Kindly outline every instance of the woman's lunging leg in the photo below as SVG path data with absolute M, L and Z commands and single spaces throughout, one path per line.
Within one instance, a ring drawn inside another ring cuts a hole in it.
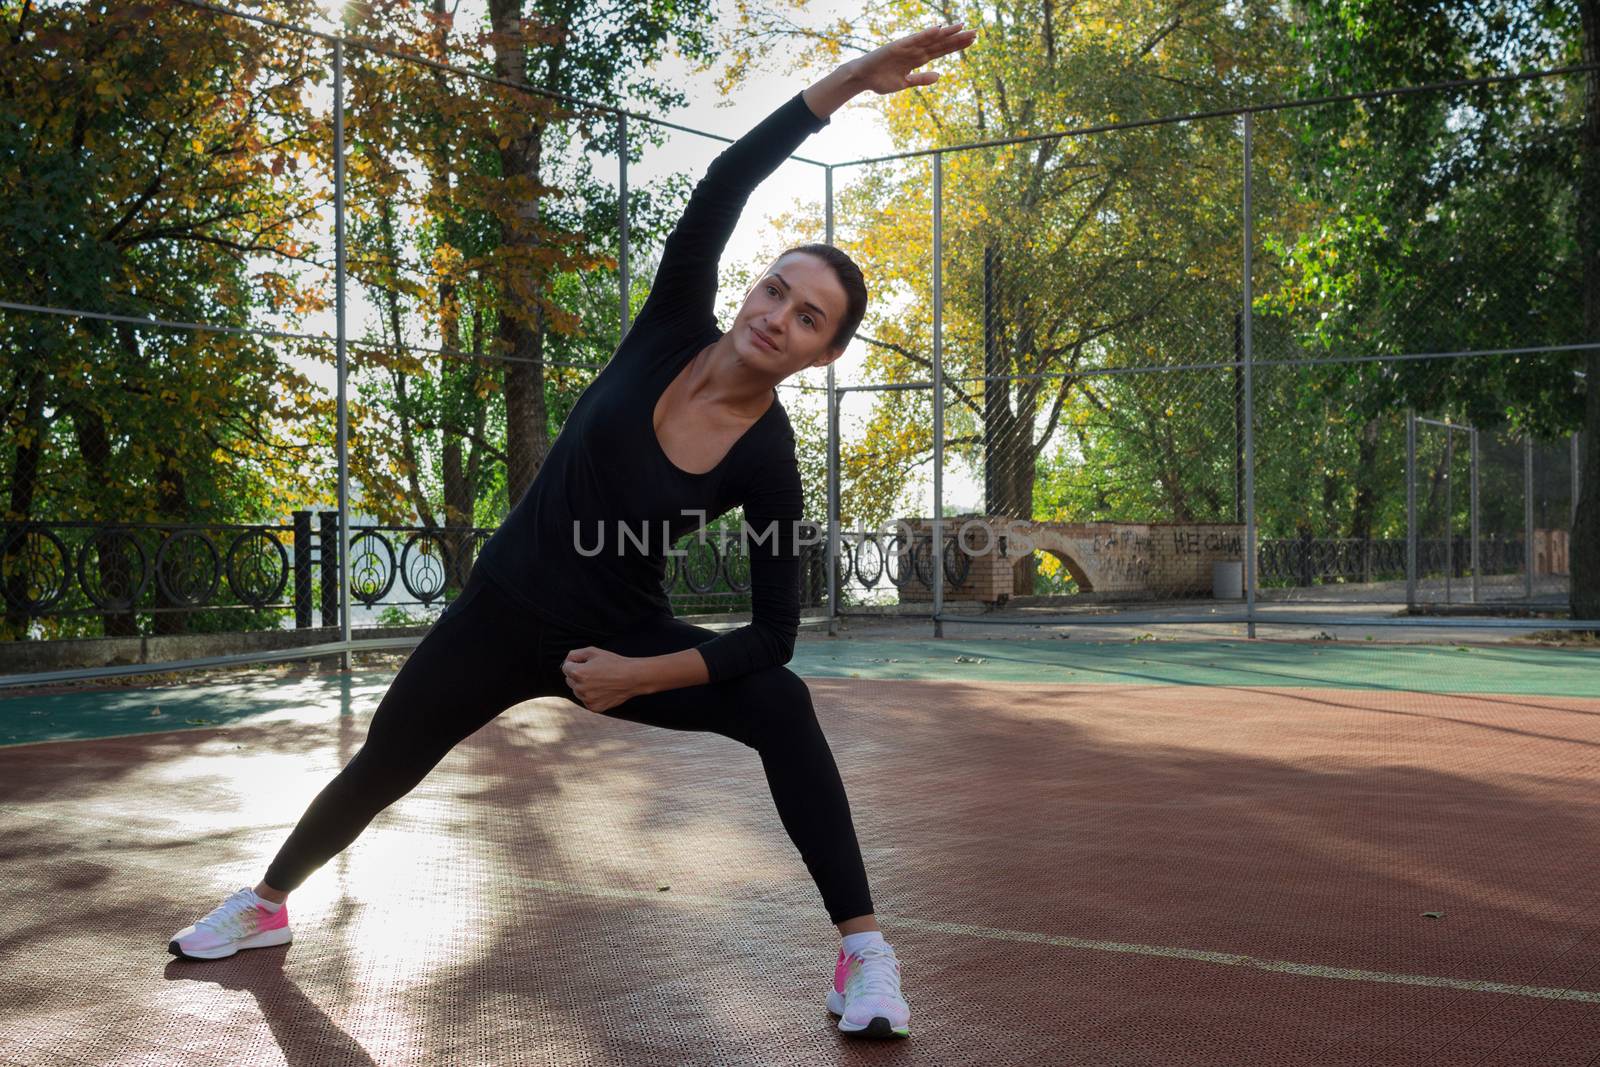
M 539 624 L 483 582 L 470 578 L 466 588 L 423 638 L 397 674 L 373 715 L 363 746 L 311 803 L 254 891 L 244 887 L 171 938 L 168 950 L 183 959 L 213 960 L 228 957 L 241 950 L 286 945 L 292 940 L 285 897 L 323 864 L 354 841 L 378 813 L 410 791 L 458 743 L 508 707 L 541 694 L 526 662 L 541 638 Z
M 280 901 L 322 865 L 352 843 L 378 813 L 411 791 L 458 743 L 529 693 L 525 661 L 519 649 L 504 647 L 508 633 L 524 646 L 532 638 L 529 619 L 506 616 L 499 598 L 480 593 L 469 611 L 449 614 L 439 620 L 405 662 L 376 709 L 361 749 L 314 799 L 270 865 L 257 892 L 266 899 Z
M 267 899 L 280 898 L 298 887 L 318 868 L 351 844 L 379 812 L 411 791 L 447 753 L 454 742 L 411 739 L 394 721 L 402 716 L 426 714 L 414 694 L 401 687 L 398 677 L 379 707 L 363 747 L 316 796 L 268 868 L 262 883 L 276 894 L 256 890 Z
M 870 919 L 873 909 L 866 875 L 842 779 L 816 715 L 806 682 L 781 665 L 720 682 L 663 691 L 630 699 L 605 713 L 610 716 L 673 729 L 716 732 L 754 748 L 760 757 L 780 819 L 816 883 L 833 924 Z M 716 636 L 715 632 L 670 618 L 600 645 L 623 656 L 652 656 L 692 647 Z
M 874 909 L 846 792 L 830 747 L 816 717 L 808 687 L 802 679 L 781 666 L 749 676 L 735 698 L 721 711 L 759 754 L 779 816 L 820 891 L 832 922 L 837 925 L 854 918 L 870 916 Z

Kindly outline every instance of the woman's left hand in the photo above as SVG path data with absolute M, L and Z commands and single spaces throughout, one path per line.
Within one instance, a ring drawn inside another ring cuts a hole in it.
M 641 693 L 634 669 L 635 660 L 596 647 L 582 647 L 570 651 L 563 662 L 562 669 L 568 685 L 578 702 L 592 712 L 603 712 Z
M 860 86 L 885 95 L 913 87 L 932 85 L 940 75 L 932 71 L 912 73 L 916 68 L 940 57 L 966 48 L 976 40 L 976 32 L 955 24 L 933 28 L 896 40 L 850 62 L 852 73 Z

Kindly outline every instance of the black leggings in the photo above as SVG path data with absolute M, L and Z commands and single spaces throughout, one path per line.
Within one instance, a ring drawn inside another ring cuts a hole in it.
M 573 696 L 559 667 L 570 649 L 590 644 L 625 656 L 661 655 L 692 647 L 714 637 L 716 633 L 666 616 L 635 631 L 606 640 L 566 632 L 521 608 L 475 570 L 463 591 L 432 626 L 399 671 L 374 713 L 364 745 L 313 801 L 265 873 L 267 885 L 286 892 L 297 888 L 321 865 L 352 843 L 379 812 L 412 790 L 455 745 L 513 705 L 536 697 Z M 608 716 L 678 730 L 716 732 L 758 751 L 782 822 L 818 887 L 832 923 L 874 912 L 843 784 L 803 680 L 781 665 L 732 679 L 634 697 L 602 713 Z

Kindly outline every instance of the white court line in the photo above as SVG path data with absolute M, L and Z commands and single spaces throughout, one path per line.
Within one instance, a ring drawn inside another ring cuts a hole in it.
M 1600 992 L 1489 981 L 1396 973 L 1302 963 L 1205 950 L 1089 939 L 879 913 L 875 914 L 882 923 L 911 929 L 995 940 L 1034 943 L 1082 950 L 1163 957 L 1310 977 L 1430 987 L 1600 1004 Z M 663 901 L 673 897 L 680 902 L 727 907 L 764 907 L 788 910 L 788 906 L 763 902 L 641 890 L 587 887 L 530 878 L 515 878 L 519 885 L 598 898 Z
M 892 926 L 992 940 L 1031 943 L 1079 950 L 1169 958 L 1314 978 L 1427 987 L 1565 1001 L 1600 1004 L 1600 991 L 1535 986 L 1512 983 L 1387 972 L 1271 959 L 1232 953 L 1081 938 L 881 913 L 876 918 Z M 724 908 L 780 911 L 787 917 L 792 911 L 792 905 L 749 899 L 735 899 L 658 890 L 582 885 L 528 877 L 501 875 L 501 881 L 521 887 L 597 899 L 660 903 L 668 902 Z M 127 823 L 106 819 L 35 812 L 10 805 L 0 805 L 0 815 L 27 817 L 52 824 L 71 823 L 99 829 L 127 829 Z M 171 865 L 120 853 L 118 862 L 165 870 Z M 257 823 L 249 832 L 258 833 L 266 829 Z

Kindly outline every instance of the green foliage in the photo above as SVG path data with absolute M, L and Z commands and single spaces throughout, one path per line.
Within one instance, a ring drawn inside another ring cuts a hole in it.
M 407 606 L 397 605 L 389 605 L 381 609 L 378 615 L 376 624 L 380 627 L 408 627 L 427 626 L 437 618 L 436 614 L 416 611 Z
M 259 308 L 292 320 L 321 305 L 318 293 L 300 277 L 309 249 L 301 219 L 309 210 L 317 131 L 302 98 L 326 73 L 302 48 L 277 48 L 260 26 L 219 36 L 211 15 L 172 5 L 52 5 L 13 11 L 0 52 L 8 86 L 0 108 L 0 252 L 13 267 L 0 280 L 4 300 L 135 316 L 245 325 Z M 5 518 L 70 518 L 259 520 L 325 498 L 302 459 L 317 437 L 288 430 L 317 402 L 304 375 L 289 365 L 290 345 L 258 338 L 145 328 L 91 319 L 8 313 L 0 316 L 0 348 L 8 372 L 0 384 L 0 410 L 7 422 Z M 285 16 L 305 15 L 311 4 L 289 4 Z
M 620 338 L 617 195 L 614 180 L 596 173 L 618 149 L 612 118 L 380 55 L 357 52 L 350 75 L 352 158 L 361 160 L 351 184 L 352 270 L 380 312 L 363 359 L 358 465 L 367 510 L 395 523 L 496 525 L 503 518 L 583 390 Z M 540 62 L 508 71 L 560 92 L 606 98 L 623 79 L 638 97 L 668 107 L 682 102 L 681 90 L 628 65 L 651 60 L 674 32 L 689 55 L 703 53 L 705 13 L 698 4 L 621 6 L 604 21 L 593 7 L 544 2 L 528 12 L 522 57 Z M 457 65 L 505 77 L 519 42 L 473 26 L 462 41 L 450 39 L 447 20 L 388 4 L 363 18 L 404 40 L 409 53 L 446 52 Z M 685 181 L 678 176 L 656 185 L 630 188 L 630 227 L 635 248 L 657 236 L 671 220 Z M 629 158 L 662 141 L 660 129 L 633 124 Z M 629 296 L 635 311 L 648 292 L 636 279 Z M 402 351 L 403 344 L 442 349 L 442 357 Z
M 1582 80 L 1557 77 L 1300 109 L 1267 126 L 1267 135 L 1299 144 L 1296 196 L 1328 206 L 1322 216 L 1300 229 L 1267 235 L 1269 278 L 1257 310 L 1282 319 L 1286 354 L 1430 353 L 1568 345 L 1583 339 L 1581 281 L 1576 242 L 1577 128 L 1582 109 Z M 1309 58 L 1301 90 L 1316 95 L 1514 72 L 1575 62 L 1579 49 L 1575 4 L 1563 2 L 1469 4 L 1444 0 L 1343 0 L 1337 3 L 1304 3 L 1301 30 Z M 1347 398 L 1363 416 L 1405 407 L 1486 427 L 1505 425 L 1545 437 L 1569 433 L 1581 424 L 1582 395 L 1576 386 L 1581 353 L 1546 353 L 1486 359 L 1380 364 L 1328 372 L 1345 380 Z
M 1225 373 L 1105 376 L 1101 371 L 1230 360 L 1238 304 L 1241 180 L 1238 128 L 1228 120 L 1177 124 L 950 153 L 943 157 L 942 241 L 946 454 L 970 479 L 985 483 L 983 510 L 1015 516 L 1180 520 L 1230 518 L 1233 509 L 1233 388 Z M 1292 53 L 1286 20 L 1274 4 L 1183 11 L 1156 3 L 1008 4 L 960 5 L 947 14 L 979 29 L 978 42 L 947 67 L 934 88 L 884 98 L 884 118 L 900 149 L 917 149 L 1145 118 L 1282 95 Z M 839 197 L 840 243 L 863 265 L 876 295 L 862 334 L 868 349 L 863 376 L 876 383 L 926 380 L 932 344 L 932 297 L 927 257 L 932 241 L 932 167 L 923 159 L 852 169 Z M 922 390 L 874 393 L 871 413 L 843 449 L 843 514 L 886 520 L 931 451 L 931 398 Z M 917 28 L 926 13 L 917 5 L 895 3 L 874 11 L 855 32 L 881 40 Z M 1259 160 L 1273 173 L 1289 166 L 1285 152 Z

